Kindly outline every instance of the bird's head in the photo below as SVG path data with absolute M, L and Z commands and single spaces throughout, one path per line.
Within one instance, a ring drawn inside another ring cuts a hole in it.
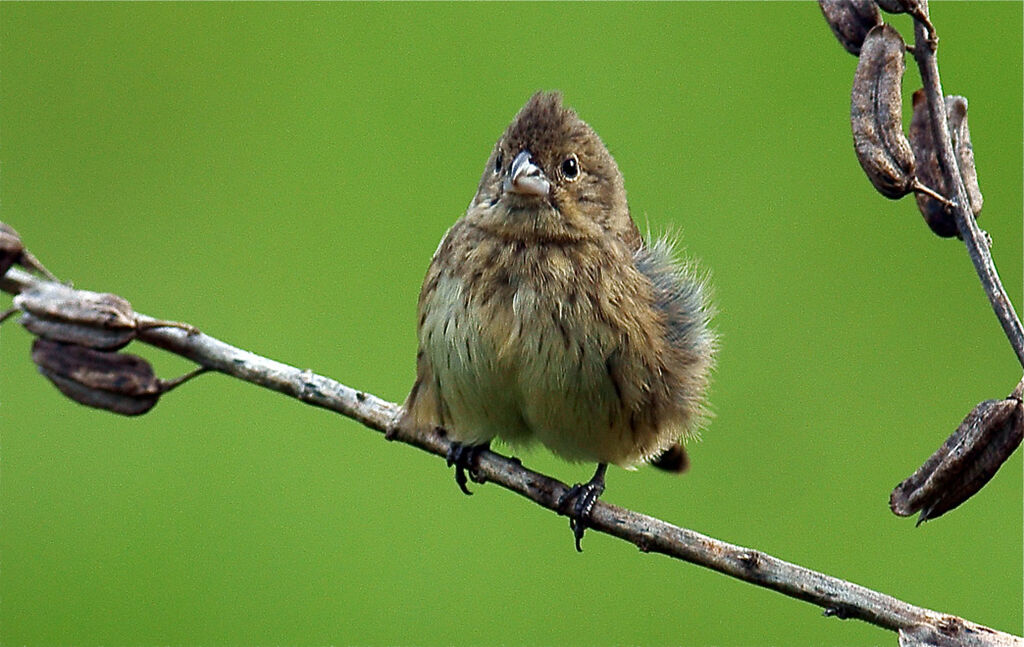
M 614 160 L 598 135 L 570 108 L 563 106 L 560 93 L 538 92 L 531 97 L 496 143 L 487 163 L 471 208 L 481 220 L 509 235 L 519 238 L 574 239 L 611 233 L 628 240 L 636 229 L 630 218 L 622 176 Z

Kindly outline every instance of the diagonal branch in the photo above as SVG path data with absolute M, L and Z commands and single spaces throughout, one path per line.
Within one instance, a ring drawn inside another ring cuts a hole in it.
M 957 163 L 947 120 L 947 113 L 936 57 L 937 39 L 931 36 L 927 27 L 921 20 L 915 20 L 915 42 L 913 53 L 919 67 L 928 107 L 932 115 L 933 136 L 939 163 L 943 173 L 946 187 L 951 191 L 953 204 L 949 207 L 970 257 L 993 309 L 1022 366 L 1024 366 L 1024 329 L 1001 282 L 990 252 L 990 242 L 987 235 L 978 226 L 971 210 L 966 188 Z
M 597 500 L 589 527 L 637 545 L 641 551 L 661 553 L 823 607 L 827 616 L 859 619 L 919 641 L 911 644 L 955 644 L 941 640 L 980 645 L 1024 645 L 1022 639 L 952 616 L 912 605 L 887 595 L 777 558 L 756 550 L 730 544 L 640 513 Z M 288 395 L 308 404 L 337 412 L 377 431 L 387 432 L 389 438 L 443 457 L 447 455 L 451 444 L 441 433 L 419 434 L 396 425 L 400 406 L 307 370 L 302 370 L 238 348 L 203 333 L 176 327 L 160 326 L 161 321 L 138 314 L 138 340 L 196 362 L 203 367 Z M 484 450 L 480 455 L 475 475 L 521 495 L 554 512 L 560 498 L 569 489 L 566 484 L 523 467 L 518 461 Z M 15 295 L 45 281 L 13 268 L 0 281 L 0 289 Z

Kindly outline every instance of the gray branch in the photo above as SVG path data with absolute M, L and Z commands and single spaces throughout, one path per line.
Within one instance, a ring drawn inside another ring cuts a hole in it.
M 1024 645 L 1024 640 L 956 617 L 915 606 L 862 586 L 790 563 L 759 551 L 735 545 L 599 500 L 593 508 L 591 528 L 635 544 L 643 552 L 661 553 L 825 608 L 825 616 L 859 619 L 889 630 L 899 631 L 901 644 Z M 163 321 L 139 314 L 137 340 L 194 361 L 202 367 L 228 375 L 344 415 L 372 429 L 386 433 L 389 439 L 405 443 L 442 457 L 447 455 L 451 443 L 440 433 L 419 434 L 396 425 L 400 406 L 307 370 L 299 369 L 233 346 L 201 332 L 179 327 L 160 326 Z M 554 512 L 568 485 L 522 466 L 518 461 L 487 451 L 480 453 L 476 475 L 519 494 Z M 0 281 L 0 289 L 15 295 L 45 281 L 13 267 Z
M 1024 329 L 1001 282 L 990 252 L 989 237 L 978 226 L 970 206 L 967 191 L 957 163 L 948 126 L 946 105 L 940 79 L 936 55 L 937 41 L 922 21 L 914 20 L 915 42 L 913 53 L 919 68 L 927 102 L 932 115 L 933 135 L 940 166 L 953 203 L 950 209 L 969 255 L 993 309 L 1022 366 L 1024 366 Z M 923 8 L 927 12 L 927 2 Z

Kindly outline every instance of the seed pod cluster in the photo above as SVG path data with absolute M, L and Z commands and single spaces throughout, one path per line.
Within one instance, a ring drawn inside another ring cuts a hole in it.
M 80 346 L 38 338 L 33 343 L 32 358 L 41 373 L 46 377 L 66 396 L 75 401 L 90 407 L 103 409 L 128 416 L 140 415 L 149 411 L 157 402 L 164 389 L 160 380 L 156 377 L 150 364 L 141 357 L 124 353 L 106 352 Z
M 869 31 L 874 27 L 883 23 L 875 0 L 819 0 L 819 6 L 834 35 L 840 43 L 847 51 L 855 56 L 859 55 L 864 41 Z
M 875 188 L 887 198 L 898 199 L 915 189 L 915 161 L 913 152 L 902 128 L 902 101 L 901 84 L 905 69 L 905 44 L 899 33 L 889 25 L 879 25 L 870 30 L 861 49 L 851 95 L 851 124 L 855 149 L 859 162 Z
M 909 131 L 910 142 L 917 162 L 917 178 L 923 184 L 944 195 L 950 194 L 939 163 L 933 134 L 932 115 L 922 89 L 913 94 L 913 115 Z M 945 101 L 948 128 L 951 134 L 959 171 L 966 187 L 972 212 L 977 216 L 980 212 L 983 204 L 983 198 L 979 187 L 967 120 L 967 100 L 962 96 L 946 96 Z M 958 236 L 958 232 L 954 218 L 946 206 L 926 194 L 918 193 L 916 197 L 917 205 L 926 222 L 935 234 L 944 237 Z
M 960 505 L 983 487 L 1021 443 L 1024 433 L 1024 409 L 1018 387 L 1014 394 L 1003 400 L 987 400 L 976 406 L 947 440 L 917 471 L 894 489 L 890 497 L 890 508 L 898 516 L 909 516 L 920 511 L 918 524 L 936 518 Z
M 40 282 L 14 297 L 14 307 L 22 311 L 21 323 L 37 337 L 32 347 L 32 358 L 38 368 L 64 395 L 81 404 L 131 416 L 144 414 L 155 405 L 161 395 L 189 378 L 193 373 L 169 382 L 158 379 L 147 361 L 135 355 L 114 352 L 131 342 L 143 327 L 174 326 L 197 332 L 187 324 L 140 318 L 126 300 L 116 295 L 79 290 L 58 283 Z

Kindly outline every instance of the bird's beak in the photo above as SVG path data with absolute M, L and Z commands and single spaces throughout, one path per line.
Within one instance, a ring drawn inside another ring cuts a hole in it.
M 522 150 L 514 159 L 508 174 L 503 184 L 504 191 L 517 193 L 521 195 L 532 196 L 547 196 L 550 189 L 550 183 L 540 168 L 533 163 L 530 151 Z

